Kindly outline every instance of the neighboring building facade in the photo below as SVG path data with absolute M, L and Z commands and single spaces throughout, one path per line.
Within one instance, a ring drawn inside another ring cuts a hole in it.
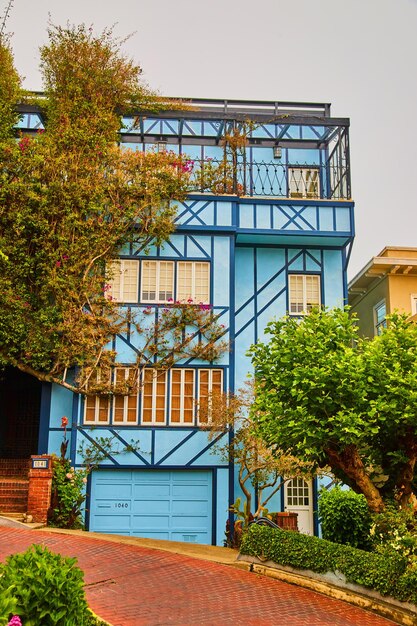
M 358 315 L 358 324 L 361 335 L 370 337 L 380 334 L 381 330 L 386 324 L 386 316 L 396 310 L 412 316 L 417 314 L 417 248 L 388 246 L 384 248 L 377 256 L 372 258 L 369 262 L 350 282 L 348 288 L 348 299 L 352 312 Z
M 222 544 L 229 507 L 239 494 L 234 467 L 216 454 L 214 443 L 199 426 L 195 403 L 217 389 L 236 391 L 243 385 L 251 367 L 246 352 L 251 344 L 262 338 L 267 321 L 286 314 L 302 316 L 314 305 L 342 306 L 347 298 L 347 265 L 354 234 L 353 205 L 351 201 L 348 120 L 331 118 L 328 104 L 191 100 L 190 109 L 143 116 L 136 127 L 127 119 L 121 142 L 137 150 L 167 149 L 186 154 L 194 161 L 196 170 L 229 158 L 222 139 L 225 134 L 251 123 L 246 148 L 228 160 L 228 181 L 209 191 L 196 188 L 178 208 L 177 229 L 164 248 L 152 248 L 146 256 L 138 247 L 125 248 L 111 286 L 114 297 L 133 311 L 149 307 L 153 313 L 171 299 L 188 299 L 210 305 L 223 324 L 231 347 L 215 364 L 191 359 L 158 376 L 150 367 L 137 394 L 109 402 L 94 398 L 85 399 L 57 386 L 42 385 L 39 408 L 30 418 L 38 436 L 32 436 L 31 453 L 58 453 L 62 439 L 61 416 L 69 416 L 70 452 L 74 467 L 81 466 L 80 447 L 94 444 L 98 437 L 111 437 L 123 447 L 133 440 L 139 447 L 133 452 L 109 457 L 89 476 L 86 523 L 89 530 L 193 542 Z M 301 529 L 313 533 L 316 486 L 297 479 L 288 483 L 273 508 L 298 511 Z M 114 338 L 119 364 L 115 376 L 126 377 L 140 347 L 134 333 Z M 26 111 L 20 126 L 26 133 L 42 126 L 38 111 Z M 13 455 L 14 439 L 7 452 Z

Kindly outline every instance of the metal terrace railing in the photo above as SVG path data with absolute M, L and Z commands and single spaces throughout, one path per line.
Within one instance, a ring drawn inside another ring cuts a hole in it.
M 274 162 L 266 162 L 230 161 L 212 159 L 194 160 L 193 172 L 191 179 L 191 192 L 212 193 L 217 195 L 230 194 L 241 196 L 262 196 L 295 199 L 323 199 L 346 200 L 351 198 L 350 183 L 347 169 L 329 160 L 326 164 L 321 165 L 299 164 L 292 165 Z

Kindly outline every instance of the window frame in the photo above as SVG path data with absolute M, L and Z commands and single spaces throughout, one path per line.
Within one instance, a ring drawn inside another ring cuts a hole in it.
M 386 303 L 386 299 L 384 298 L 376 303 L 373 307 L 373 318 L 374 336 L 379 336 L 382 332 L 382 328 L 385 328 L 387 324 L 386 319 L 387 312 Z M 383 308 L 385 309 L 384 313 L 384 317 L 378 321 L 378 312 Z
M 320 199 L 321 195 L 320 167 L 317 165 L 288 165 L 287 174 L 288 196 L 289 198 L 300 199 Z M 311 181 L 307 180 L 311 172 L 317 173 L 316 180 Z M 317 186 L 317 192 L 308 191 L 308 186 L 312 184 Z M 294 175 L 295 171 L 299 173 L 299 180 Z
M 320 307 L 322 304 L 322 296 L 321 289 L 322 283 L 321 278 L 321 274 L 317 273 L 297 273 L 288 273 L 288 313 L 292 316 L 305 316 L 315 307 Z M 302 278 L 302 290 L 303 294 L 302 311 L 296 311 L 292 310 L 292 304 L 298 304 L 298 302 L 292 301 L 291 296 L 292 293 L 291 282 L 292 277 Z M 318 302 L 310 305 L 307 303 L 307 279 L 316 278 L 318 283 L 317 287 L 318 297 Z M 310 309 L 307 309 L 309 305 Z
M 114 393 L 112 400 L 111 407 L 112 407 L 111 420 L 112 425 L 119 426 L 119 425 L 126 426 L 137 426 L 139 418 L 139 385 L 137 380 L 136 383 L 136 392 L 129 394 L 120 394 Z M 125 371 L 125 380 L 128 380 L 130 371 L 134 368 L 126 366 L 115 366 L 113 373 L 113 379 L 115 386 L 117 383 L 117 372 L 123 370 Z M 136 418 L 134 422 L 128 421 L 129 409 L 129 398 L 131 398 L 136 396 L 136 406 L 135 410 Z M 119 421 L 115 421 L 116 409 L 116 401 L 119 397 L 123 398 L 123 420 Z
M 184 426 L 195 426 L 196 393 L 196 368 L 172 368 L 170 371 L 169 396 L 169 408 L 168 425 L 173 427 Z M 184 408 L 185 410 L 184 401 L 184 388 L 186 383 L 185 379 L 185 372 L 192 372 L 193 376 L 192 384 L 193 386 L 192 400 L 193 404 L 192 413 L 192 421 L 188 422 L 184 421 Z M 180 372 L 180 396 L 179 394 L 180 403 L 179 412 L 180 416 L 180 420 L 176 422 L 172 421 L 172 401 L 173 395 L 172 391 L 173 387 L 173 378 L 174 372 Z
M 84 397 L 83 418 L 83 425 L 106 426 L 110 424 L 110 409 L 112 404 L 108 395 L 91 394 Z M 100 405 L 102 401 L 107 401 L 107 419 L 104 421 L 99 420 L 100 412 Z M 89 400 L 94 400 L 94 418 L 91 420 L 87 420 L 86 414 L 87 414 Z M 103 372 L 99 369 L 95 371 L 96 378 L 96 382 L 99 383 Z M 111 375 L 111 372 L 109 372 L 109 379 Z
M 210 398 L 210 394 L 212 394 L 213 386 L 213 372 L 220 372 L 221 379 L 220 384 L 221 393 L 225 392 L 224 391 L 224 372 L 223 368 L 198 368 L 197 379 L 197 388 L 196 392 L 197 404 L 200 405 L 201 401 L 200 386 L 201 388 L 201 372 L 208 372 L 208 398 Z M 197 424 L 207 426 L 211 424 L 210 407 L 210 403 L 208 407 L 207 417 L 207 421 L 201 420 L 198 411 L 197 414 Z
M 174 299 L 175 293 L 175 261 L 162 259 L 141 259 L 141 274 L 140 281 L 139 302 L 146 304 L 165 304 Z M 144 265 L 147 263 L 154 263 L 156 267 L 155 286 L 155 299 L 145 298 L 143 297 L 144 281 Z M 171 266 L 171 279 L 172 293 L 171 297 L 164 299 L 159 298 L 160 292 L 161 268 L 163 263 Z
M 190 299 L 196 304 L 211 304 L 211 264 L 209 261 L 199 260 L 178 260 L 176 264 L 176 299 L 182 301 L 187 301 Z M 207 297 L 202 299 L 196 297 L 196 269 L 197 265 L 207 266 L 207 274 L 206 278 L 207 282 Z M 191 279 L 190 292 L 189 294 L 185 294 L 181 298 L 179 285 L 180 277 L 180 271 L 181 265 L 185 265 L 187 264 L 191 264 Z
M 148 427 L 156 426 L 160 427 L 167 426 L 167 410 L 168 388 L 168 382 L 167 378 L 168 372 L 167 370 L 159 370 L 156 368 L 147 367 L 142 370 L 141 377 L 140 412 L 140 426 L 150 426 Z M 146 372 L 150 371 L 153 371 L 152 388 L 151 417 L 151 421 L 144 422 L 143 418 L 144 406 L 144 399 L 145 397 L 144 390 L 146 382 L 145 380 Z M 160 422 L 156 421 L 156 411 L 158 407 L 156 407 L 158 374 L 164 376 L 164 421 Z
M 417 295 L 416 293 L 412 293 L 411 295 L 410 293 L 411 309 L 411 314 L 412 316 L 417 314 Z
M 139 282 L 140 264 L 139 260 L 133 259 L 123 259 L 119 258 L 106 263 L 106 272 L 108 266 L 112 266 L 112 270 L 113 278 L 106 278 L 106 282 L 109 286 L 109 287 L 106 293 L 113 301 L 124 304 L 137 304 L 139 301 Z M 126 299 L 125 294 L 125 277 L 129 267 L 136 267 L 135 286 L 136 296 L 133 298 Z M 117 295 L 114 295 L 114 275 L 119 271 L 120 277 L 119 290 Z

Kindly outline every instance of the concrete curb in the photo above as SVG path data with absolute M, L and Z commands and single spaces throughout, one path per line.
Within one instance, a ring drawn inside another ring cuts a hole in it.
M 391 598 L 385 599 L 376 592 L 357 585 L 339 585 L 335 583 L 335 577 L 319 574 L 305 570 L 297 570 L 293 568 L 279 565 L 271 561 L 262 562 L 259 558 L 239 554 L 237 562 L 245 563 L 249 571 L 276 579 L 321 593 L 329 597 L 347 602 L 362 609 L 368 610 L 391 620 L 403 626 L 417 626 L 417 613 L 414 605 L 403 603 Z

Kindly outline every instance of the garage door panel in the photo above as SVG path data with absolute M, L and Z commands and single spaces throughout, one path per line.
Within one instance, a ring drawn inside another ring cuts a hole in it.
M 136 499 L 142 499 L 142 498 L 147 500 L 151 499 L 153 500 L 159 497 L 164 497 L 170 495 L 171 488 L 171 484 L 146 484 L 141 483 L 133 485 L 133 497 Z
M 195 529 L 200 531 L 206 527 L 207 521 L 206 516 L 191 516 L 172 516 L 172 519 L 174 527 L 179 530 L 187 530 L 187 532 L 191 529 Z
M 205 517 L 207 516 L 209 511 L 208 502 L 204 500 L 195 500 L 193 501 L 180 500 L 172 502 L 172 515 L 187 516 L 200 515 L 203 513 Z
M 125 514 L 129 512 L 130 514 L 131 506 L 131 500 L 122 500 L 108 499 L 106 500 L 99 500 L 95 502 L 95 506 L 97 510 L 100 515 L 111 514 L 116 516 Z
M 170 500 L 135 500 L 132 504 L 132 511 L 134 514 L 145 515 L 148 513 L 155 515 L 161 515 L 170 513 Z
M 211 544 L 212 507 L 212 479 L 210 471 L 202 470 L 135 470 L 124 474 L 123 481 L 117 481 L 115 477 L 120 470 L 96 470 L 92 476 L 90 531 L 114 533 L 160 539 L 166 539 Z M 130 474 L 130 484 L 126 480 L 126 474 Z
M 187 483 L 180 484 L 174 483 L 172 488 L 172 492 L 173 496 L 193 499 L 194 498 L 208 498 L 209 494 L 207 484 L 185 484 Z
M 98 484 L 104 479 L 107 485 L 113 483 L 117 484 L 124 483 L 130 485 L 132 481 L 132 476 L 133 472 L 130 470 L 124 470 L 120 469 L 115 472 L 111 470 L 104 470 L 96 475 L 96 480 Z
M 183 531 L 185 532 L 175 532 L 171 533 L 171 540 L 174 541 L 184 542 L 191 543 L 199 543 L 204 544 L 211 543 L 211 541 L 207 541 L 207 537 L 206 533 L 198 532 Z
M 171 470 L 172 480 L 174 482 L 188 482 L 186 483 L 198 482 L 207 483 L 207 470 L 196 470 L 194 469 L 189 471 L 179 470 Z
M 134 531 L 129 534 L 133 536 L 152 539 L 159 540 L 172 540 L 171 533 L 166 531 L 157 532 L 155 531 L 148 531 L 142 530 L 144 531 Z
M 96 499 L 106 498 L 104 499 L 115 498 L 119 499 L 122 498 L 126 498 L 130 499 L 132 495 L 132 485 L 113 481 L 109 484 L 100 482 L 95 485 L 95 491 L 94 491 Z
M 98 515 L 95 519 L 95 529 L 98 533 L 102 531 L 119 533 L 120 531 L 124 531 L 129 535 L 130 521 L 130 516 L 125 515 L 113 516 L 105 515 L 107 516 L 102 516 Z
M 141 515 L 139 516 L 133 516 L 132 523 L 133 521 L 133 528 L 139 527 L 145 529 L 152 529 L 156 531 L 164 531 L 164 532 L 170 528 L 170 515 L 165 516 L 145 515 Z

